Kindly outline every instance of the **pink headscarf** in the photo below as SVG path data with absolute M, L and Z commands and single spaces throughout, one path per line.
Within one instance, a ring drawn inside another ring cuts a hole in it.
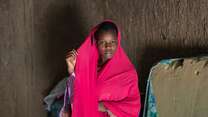
M 75 77 L 73 104 L 72 117 L 107 117 L 107 115 L 103 113 L 98 111 L 98 102 L 103 102 L 104 106 L 114 114 L 118 117 L 138 117 L 140 109 L 140 96 L 138 86 L 138 81 L 137 74 L 135 69 L 124 52 L 120 44 L 121 36 L 119 29 L 118 32 L 118 45 L 116 51 L 114 55 L 107 63 L 98 74 L 97 71 L 98 59 L 99 55 L 94 38 L 94 34 L 99 26 L 99 24 L 93 28 L 88 36 L 85 41 L 78 50 L 78 52 L 75 70 L 76 78 Z M 107 20 L 103 22 L 111 22 L 113 21 Z

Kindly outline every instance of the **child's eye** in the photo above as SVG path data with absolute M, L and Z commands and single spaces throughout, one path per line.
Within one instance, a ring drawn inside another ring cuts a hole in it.
M 100 46 L 112 45 L 110 46 L 114 45 L 113 46 L 117 44 L 117 42 L 118 41 L 114 40 L 109 42 L 105 41 L 99 41 L 98 44 Z
M 117 43 L 117 41 L 113 41 L 110 43 L 115 44 Z
M 104 41 L 100 41 L 99 40 L 98 45 L 105 45 L 105 42 Z

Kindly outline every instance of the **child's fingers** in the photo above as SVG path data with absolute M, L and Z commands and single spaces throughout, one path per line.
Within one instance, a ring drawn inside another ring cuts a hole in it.
M 77 51 L 75 50 L 73 50 L 73 53 L 75 56 L 78 55 Z
M 65 56 L 67 57 L 65 58 L 72 57 L 70 56 L 75 57 L 75 54 L 72 52 L 71 52 Z
M 78 54 L 76 50 L 74 48 L 73 50 L 76 55 Z

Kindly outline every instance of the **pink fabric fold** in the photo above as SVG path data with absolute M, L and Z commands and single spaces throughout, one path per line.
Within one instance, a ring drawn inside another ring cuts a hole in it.
M 76 77 L 74 83 L 74 97 L 73 102 L 72 117 L 107 117 L 106 114 L 98 111 L 98 102 L 103 102 L 104 106 L 108 109 L 114 114 L 118 117 L 138 117 L 140 109 L 140 95 L 138 87 L 138 79 L 136 71 L 134 67 L 129 60 L 122 48 L 120 44 L 121 36 L 120 31 L 118 31 L 118 46 L 113 58 L 109 60 L 99 73 L 97 73 L 97 67 L 99 54 L 96 45 L 94 38 L 94 33 L 99 26 L 99 24 L 93 28 L 83 44 L 82 44 L 78 50 L 77 60 L 75 70 Z M 108 20 L 103 21 L 106 22 L 113 22 Z

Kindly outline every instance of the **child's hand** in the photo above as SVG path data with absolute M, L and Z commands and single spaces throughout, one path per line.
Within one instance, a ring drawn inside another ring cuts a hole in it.
M 62 112 L 62 113 L 61 117 L 69 117 L 69 113 L 67 112 Z
M 66 58 L 67 65 L 69 74 L 73 73 L 74 71 L 75 66 L 76 62 L 76 58 L 77 54 L 76 50 L 73 49 L 73 50 L 67 53 Z
M 99 102 L 98 109 L 100 112 L 107 112 L 107 110 L 104 106 L 102 102 Z

